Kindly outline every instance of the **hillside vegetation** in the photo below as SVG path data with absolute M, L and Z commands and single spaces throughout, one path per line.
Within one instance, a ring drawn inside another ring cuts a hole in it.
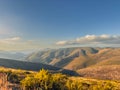
M 100 80 L 91 79 L 87 79 L 78 77 L 69 77 L 65 75 L 61 74 L 52 74 L 47 72 L 49 71 L 42 70 L 41 71 L 33 75 L 30 75 L 26 77 L 26 78 L 21 81 L 22 86 L 24 90 L 119 90 L 120 88 L 120 82 Z
M 30 71 L 22 70 L 18 69 L 20 70 L 16 69 L 18 70 L 9 68 L 0 67 L 0 90 L 21 90 L 20 85 L 20 81 L 24 79 L 28 74 L 32 74 L 37 72 Z
M 14 90 L 14 89 L 17 90 L 120 90 L 120 81 L 116 81 L 104 80 L 91 79 L 79 77 L 72 77 L 64 74 L 58 73 L 54 74 L 50 73 L 46 70 L 43 69 L 38 72 L 29 71 L 23 70 L 18 70 L 7 68 L 5 68 L 1 67 L 0 70 L 0 75 L 2 75 L 2 73 L 3 73 L 5 77 L 3 78 L 5 79 L 1 78 L 0 78 L 0 85 L 1 85 L 0 89 L 5 90 L 11 89 Z M 13 86 L 8 88 L 8 86 L 9 86 L 11 85 Z M 3 81 L 3 80 L 7 80 L 8 81 Z M 5 75 L 6 73 L 7 77 Z M 3 77 L 4 76 L 0 76 L 1 77 Z M 3 83 L 1 83 L 2 80 Z M 6 83 L 3 82 L 8 82 Z

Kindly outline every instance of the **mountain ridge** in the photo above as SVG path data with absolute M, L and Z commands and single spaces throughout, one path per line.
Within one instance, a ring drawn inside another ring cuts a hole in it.
M 114 48 L 106 47 L 108 48 L 103 48 L 95 47 L 97 48 L 89 47 L 74 47 L 72 48 L 66 48 L 50 50 L 45 51 L 35 52 L 29 55 L 26 59 L 27 61 L 34 62 L 38 62 L 51 65 L 67 69 L 71 70 L 75 70 L 84 68 L 94 65 L 103 65 L 101 64 L 108 65 L 106 64 L 113 65 L 120 64 L 120 59 L 119 61 L 120 55 L 120 48 Z

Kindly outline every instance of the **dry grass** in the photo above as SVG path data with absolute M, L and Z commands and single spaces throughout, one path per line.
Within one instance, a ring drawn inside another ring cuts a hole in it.
M 120 65 L 107 65 L 103 66 L 98 66 L 90 67 L 83 69 L 81 69 L 77 71 L 81 76 L 91 78 L 103 79 L 110 80 L 120 80 Z

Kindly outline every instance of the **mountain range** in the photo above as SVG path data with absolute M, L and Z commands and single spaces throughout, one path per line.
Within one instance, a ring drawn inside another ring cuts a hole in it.
M 108 47 L 106 48 L 101 48 L 95 47 L 97 48 L 87 47 L 72 47 L 70 48 L 52 49 L 48 49 L 44 50 L 36 51 L 28 55 L 27 56 L 26 54 L 22 60 L 24 61 L 19 61 L 16 59 L 6 59 L 0 58 L 0 66 L 10 68 L 20 69 L 37 71 L 43 68 L 53 72 L 59 72 L 71 75 L 79 75 L 83 77 L 87 77 L 101 79 L 119 80 L 120 80 L 120 76 L 119 78 L 120 72 L 120 48 L 112 48 Z M 13 58 L 15 58 L 21 55 L 17 54 L 14 54 L 17 56 Z M 1 52 L 0 54 L 2 55 Z
M 39 51 L 32 53 L 26 57 L 26 60 L 30 62 L 39 62 L 41 63 L 50 65 L 59 67 L 60 68 L 64 68 L 64 69 L 76 71 L 80 76 L 90 78 L 104 79 L 115 80 L 120 80 L 120 48 L 110 48 L 112 47 L 103 48 L 81 47 L 71 47 L 73 48 L 69 48 L 55 49 L 43 51 Z
M 75 48 L 70 48 L 54 49 L 45 51 L 41 51 L 35 52 L 31 54 L 26 57 L 26 60 L 30 62 L 39 62 L 44 64 L 48 64 L 50 65 L 59 67 L 71 70 L 77 70 L 88 67 L 93 66 L 110 65 L 120 65 L 120 48 L 99 48 L 83 47 L 73 47 Z

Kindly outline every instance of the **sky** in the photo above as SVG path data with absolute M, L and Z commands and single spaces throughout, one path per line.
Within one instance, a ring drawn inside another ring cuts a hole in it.
M 92 47 L 90 46 L 105 47 L 119 47 L 120 43 L 120 0 L 0 0 L 0 50 L 8 50 L 12 51 L 40 49 L 47 48 L 56 48 L 80 46 L 84 47 L 85 46 Z

